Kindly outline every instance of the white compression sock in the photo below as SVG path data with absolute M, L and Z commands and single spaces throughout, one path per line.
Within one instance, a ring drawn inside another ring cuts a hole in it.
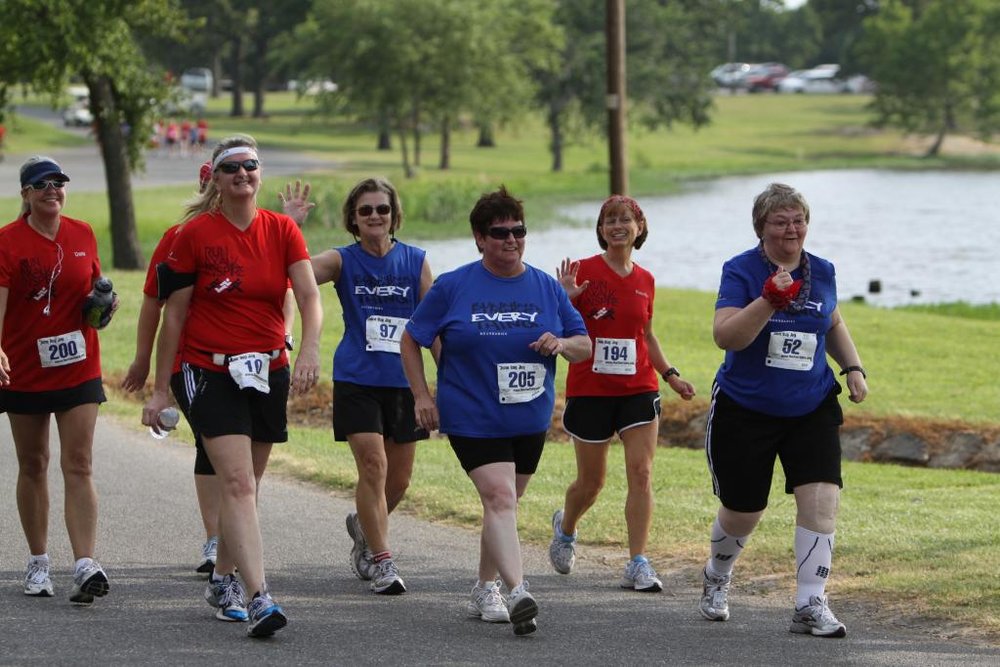
M 722 529 L 717 516 L 712 525 L 711 538 L 711 557 L 707 566 L 709 573 L 717 576 L 730 575 L 733 569 L 736 560 L 746 545 L 749 536 L 736 537 L 728 534 Z
M 797 565 L 796 574 L 797 586 L 795 606 L 799 609 L 809 604 L 810 596 L 823 596 L 827 580 L 831 571 L 834 540 L 834 533 L 826 534 L 815 532 L 796 525 L 795 534 L 795 552 Z

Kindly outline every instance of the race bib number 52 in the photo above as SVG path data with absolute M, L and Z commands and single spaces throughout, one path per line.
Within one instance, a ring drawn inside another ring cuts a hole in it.
M 817 346 L 817 334 L 792 331 L 775 331 L 770 334 L 768 355 L 765 362 L 767 366 L 799 371 L 808 371 L 812 369 Z

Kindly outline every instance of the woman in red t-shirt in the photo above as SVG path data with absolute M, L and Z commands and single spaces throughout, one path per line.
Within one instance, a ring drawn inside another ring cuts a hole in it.
M 47 545 L 49 499 L 47 478 L 51 414 L 55 414 L 59 434 L 61 466 L 65 483 L 66 525 L 76 564 L 70 601 L 86 605 L 109 591 L 108 576 L 93 558 L 97 531 L 97 496 L 92 477 L 92 449 L 99 404 L 106 400 L 102 385 L 99 342 L 96 330 L 84 321 L 83 305 L 100 273 L 96 239 L 89 224 L 60 215 L 65 205 L 67 176 L 55 161 L 38 155 L 26 161 L 20 170 L 22 209 L 20 218 L 0 229 L 0 412 L 8 412 L 18 461 L 17 503 L 30 553 L 24 585 L 24 594 L 45 597 L 53 596 Z
M 159 276 L 159 294 L 167 298 L 158 344 L 154 391 L 143 411 L 143 424 L 155 425 L 160 411 L 170 404 L 168 393 L 173 361 L 183 334 L 180 350 L 192 428 L 201 434 L 206 452 L 222 482 L 219 553 L 206 595 L 221 620 L 249 620 L 248 635 L 268 636 L 288 623 L 283 610 L 273 601 L 265 585 L 262 542 L 256 505 L 258 487 L 274 443 L 287 441 L 287 392 L 305 392 L 316 384 L 319 366 L 319 338 L 323 312 L 305 241 L 295 222 L 288 216 L 257 208 L 256 197 L 262 180 L 255 140 L 243 135 L 222 141 L 212 153 L 212 181 L 190 206 Z M 282 305 L 290 279 L 302 320 L 302 341 L 293 372 L 289 372 Z M 237 568 L 251 599 L 241 615 L 244 590 L 234 576 Z
M 585 320 L 594 351 L 591 359 L 571 364 L 567 375 L 566 402 L 562 425 L 574 439 L 578 478 L 567 488 L 564 508 L 553 513 L 553 536 L 549 552 L 551 564 L 560 573 L 569 574 L 575 561 L 576 524 L 596 500 L 605 482 L 609 444 L 616 432 L 623 442 L 628 489 L 625 510 L 630 556 L 620 583 L 621 587 L 644 592 L 659 592 L 663 585 L 645 555 L 653 508 L 652 467 L 657 440 L 660 410 L 659 375 L 683 400 L 690 400 L 696 392 L 665 356 L 652 327 L 655 286 L 652 275 L 633 261 L 632 251 L 641 247 L 648 235 L 648 224 L 636 200 L 618 194 L 604 201 L 597 220 L 596 235 L 603 253 L 575 262 L 565 259 L 557 272 L 562 286 Z

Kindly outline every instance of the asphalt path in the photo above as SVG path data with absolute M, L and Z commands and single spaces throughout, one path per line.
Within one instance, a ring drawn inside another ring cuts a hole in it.
M 585 547 L 572 576 L 557 575 L 550 569 L 543 545 L 525 548 L 526 575 L 540 606 L 539 629 L 533 636 L 515 637 L 509 625 L 485 623 L 467 616 L 464 607 L 477 569 L 478 533 L 394 513 L 390 526 L 395 556 L 409 590 L 401 597 L 378 597 L 351 574 L 348 564 L 349 540 L 342 520 L 352 506 L 348 496 L 269 473 L 262 484 L 260 502 L 267 574 L 272 591 L 289 616 L 289 626 L 268 640 L 247 639 L 244 624 L 218 622 L 202 597 L 204 582 L 193 572 L 202 540 L 192 481 L 193 448 L 173 438 L 155 441 L 138 428 L 99 419 L 95 445 L 95 477 L 101 503 L 97 557 L 111 579 L 111 593 L 87 608 L 70 604 L 72 556 L 65 533 L 56 431 L 52 431 L 50 550 L 55 598 L 24 597 L 21 586 L 27 553 L 15 506 L 16 462 L 7 418 L 0 422 L 0 665 L 65 664 L 213 664 L 252 660 L 259 663 L 350 665 L 401 664 L 517 664 L 632 665 L 636 664 L 865 665 L 998 665 L 1000 648 L 935 638 L 885 617 L 875 603 L 836 602 L 835 609 L 850 631 L 846 639 L 822 639 L 788 633 L 791 612 L 786 595 L 735 588 L 731 595 L 732 619 L 726 623 L 705 622 L 697 612 L 697 570 L 661 568 L 666 590 L 660 594 L 639 594 L 616 587 L 625 554 L 594 554 Z
M 150 151 L 146 153 L 145 170 L 132 176 L 132 187 L 137 190 L 168 185 L 191 185 L 193 190 L 196 186 L 200 164 L 207 159 L 212 148 L 222 136 L 213 133 L 210 126 L 208 150 L 195 155 L 169 155 L 164 151 Z M 71 192 L 106 192 L 104 164 L 96 143 L 92 145 L 50 149 L 45 154 L 57 161 L 71 178 Z M 266 148 L 260 150 L 265 177 L 303 175 L 312 172 L 336 169 L 339 163 L 305 153 Z M 20 166 L 29 155 L 7 154 L 6 159 L 0 162 L 0 188 L 16 194 Z M 17 113 L 47 122 L 68 132 L 85 136 L 89 130 L 81 128 L 64 128 L 61 117 L 57 112 L 45 107 L 22 106 L 17 108 Z

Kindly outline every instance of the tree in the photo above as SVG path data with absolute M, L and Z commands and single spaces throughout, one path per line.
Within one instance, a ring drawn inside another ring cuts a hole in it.
M 1000 7 L 989 0 L 966 0 L 962 2 L 947 0 L 924 0 L 907 4 L 898 0 L 886 0 L 876 15 L 866 19 L 858 56 L 879 85 L 872 106 L 877 116 L 876 125 L 898 127 L 907 132 L 932 134 L 936 137 L 925 155 L 929 158 L 938 154 L 946 134 L 964 126 L 987 138 L 1000 128 L 1000 53 L 996 46 L 1000 37 Z
M 0 25 L 0 42 L 6 45 L 0 53 L 4 72 L 36 89 L 58 98 L 71 74 L 81 77 L 89 89 L 90 108 L 95 120 L 96 134 L 105 168 L 112 240 L 112 264 L 115 268 L 132 269 L 143 267 L 143 260 L 136 232 L 130 173 L 142 165 L 142 149 L 151 129 L 153 108 L 166 92 L 161 77 L 151 71 L 139 46 L 143 34 L 159 34 L 179 30 L 184 17 L 173 0 L 49 0 L 42 6 L 35 0 L 6 0 Z

